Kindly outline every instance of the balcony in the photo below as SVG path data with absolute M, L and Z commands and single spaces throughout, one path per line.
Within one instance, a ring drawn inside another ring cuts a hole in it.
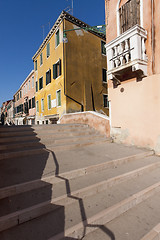
M 127 79 L 134 77 L 141 77 L 147 76 L 147 58 L 146 51 L 145 42 L 147 38 L 147 31 L 138 25 L 135 25 L 135 26 L 131 28 L 107 44 L 106 43 L 107 61 L 107 65 L 108 69 L 107 70 L 108 80 L 112 80 L 116 79 L 120 82 Z

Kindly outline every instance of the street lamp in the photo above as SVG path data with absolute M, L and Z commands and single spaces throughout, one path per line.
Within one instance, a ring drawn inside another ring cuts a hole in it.
M 91 26 L 87 27 L 81 27 L 73 29 L 64 30 L 63 33 L 63 43 L 68 43 L 67 35 L 66 32 L 78 30 L 82 30 L 81 29 L 88 31 L 86 30 L 91 31 L 92 31 L 103 34 L 105 35 L 106 33 L 106 25 L 98 25 L 100 26 L 95 26 L 89 27 Z

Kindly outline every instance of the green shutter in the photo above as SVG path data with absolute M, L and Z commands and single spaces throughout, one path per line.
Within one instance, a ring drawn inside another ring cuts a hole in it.
M 59 77 L 61 74 L 61 59 L 59 59 Z
M 61 106 L 61 90 L 60 90 L 58 91 L 57 92 L 57 106 Z
M 59 39 L 59 29 L 56 34 L 56 46 L 58 46 L 60 42 Z
M 54 64 L 53 67 L 53 79 L 56 79 L 57 77 L 57 64 Z

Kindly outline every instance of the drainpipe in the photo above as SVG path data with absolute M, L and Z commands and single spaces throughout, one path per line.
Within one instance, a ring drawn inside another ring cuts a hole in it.
M 66 94 L 66 76 L 65 72 L 66 74 L 65 61 L 66 51 L 64 49 L 66 43 L 63 42 L 63 62 L 64 76 L 64 95 L 68 98 L 75 102 L 81 106 L 81 112 L 85 111 L 84 110 L 84 108 L 83 104 L 82 104 L 76 100 Z M 63 21 L 63 32 L 64 30 L 64 19 Z
M 151 36 L 152 50 L 152 72 L 154 75 L 155 71 L 155 31 L 154 27 L 155 29 L 154 24 L 154 0 L 151 0 L 151 9 L 152 13 L 151 26 Z

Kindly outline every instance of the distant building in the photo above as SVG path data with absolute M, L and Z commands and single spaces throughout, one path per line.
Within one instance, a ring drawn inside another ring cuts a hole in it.
M 87 24 L 63 11 L 43 42 L 38 50 L 33 57 L 35 74 L 36 94 L 35 92 L 36 106 L 36 123 L 41 124 L 56 123 L 61 116 L 66 113 L 86 111 L 90 110 L 100 112 L 109 115 L 107 80 L 106 73 L 107 72 L 106 65 L 106 54 L 104 46 L 106 38 L 105 34 L 101 33 L 96 29 L 85 30 L 81 28 L 90 27 Z M 63 38 L 65 34 L 66 32 L 68 44 L 65 39 Z M 70 29 L 74 29 L 74 31 L 70 31 Z
M 14 124 L 14 101 L 12 100 L 10 100 L 6 107 L 7 111 L 7 115 L 5 120 L 5 124 L 10 125 Z
M 28 125 L 35 124 L 35 92 L 34 75 L 34 71 L 32 70 L 30 74 L 27 77 L 18 90 L 14 95 L 14 100 L 15 104 L 14 109 L 14 123 L 17 125 L 22 125 L 26 124 Z

